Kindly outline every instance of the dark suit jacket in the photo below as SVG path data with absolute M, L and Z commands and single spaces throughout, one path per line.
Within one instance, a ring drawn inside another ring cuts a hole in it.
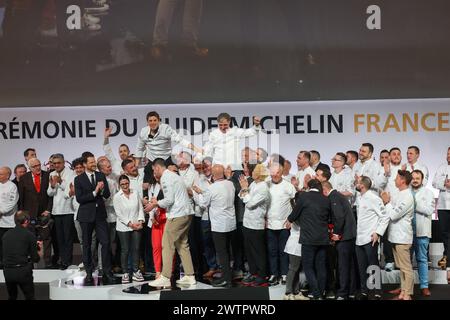
M 337 191 L 333 190 L 328 196 L 331 202 L 331 206 L 334 217 L 334 233 L 342 236 L 342 240 L 350 240 L 356 238 L 356 223 L 355 218 L 353 214 L 351 206 L 347 198 Z
M 27 210 L 32 218 L 37 218 L 42 212 L 47 211 L 51 212 L 53 205 L 53 197 L 49 197 L 47 194 L 47 190 L 49 185 L 49 173 L 45 171 L 41 171 L 41 189 L 39 193 L 36 191 L 31 172 L 27 172 L 20 180 L 18 185 L 19 195 L 19 210 Z
M 317 166 L 315 171 L 319 170 L 319 169 L 323 171 L 330 171 L 331 173 L 330 167 L 328 165 L 321 162 L 319 162 L 318 166 Z
M 110 192 L 105 174 L 95 171 L 95 177 L 96 183 L 103 181 L 104 183 L 104 190 L 94 197 L 93 192 L 95 188 L 90 181 L 90 177 L 85 173 L 77 176 L 74 181 L 75 194 L 77 202 L 80 204 L 77 216 L 77 220 L 81 222 L 93 222 L 97 219 L 106 219 L 107 215 L 105 207 L 104 198 L 106 199 L 110 197 Z
M 321 193 L 313 191 L 301 193 L 297 198 L 295 207 L 289 216 L 288 221 L 297 223 L 301 228 L 299 243 L 310 245 L 329 245 L 328 224 L 332 215 L 331 210 L 330 200 Z

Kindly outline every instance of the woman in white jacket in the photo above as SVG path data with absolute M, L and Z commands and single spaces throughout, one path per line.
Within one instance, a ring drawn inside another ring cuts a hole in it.
M 144 281 L 144 278 L 138 268 L 139 264 L 139 247 L 143 225 L 145 221 L 142 203 L 136 190 L 130 189 L 130 181 L 128 177 L 122 174 L 119 179 L 120 191 L 115 195 L 113 204 L 117 217 L 116 229 L 121 245 L 121 263 L 123 272 L 122 283 L 130 283 L 128 264 L 128 257 L 130 249 L 132 254 L 133 281 Z
M 254 286 L 269 286 L 266 278 L 267 274 L 267 270 L 266 266 L 267 262 L 266 255 L 265 232 L 265 222 L 266 214 L 270 201 L 270 195 L 268 186 L 265 181 L 268 176 L 267 171 L 263 164 L 258 164 L 253 171 L 252 176 L 254 180 L 249 186 L 247 179 L 241 174 L 239 181 L 242 189 L 239 194 L 245 205 L 245 210 L 243 220 L 243 233 L 245 241 L 244 245 L 249 266 L 249 277 L 243 280 L 243 284 Z

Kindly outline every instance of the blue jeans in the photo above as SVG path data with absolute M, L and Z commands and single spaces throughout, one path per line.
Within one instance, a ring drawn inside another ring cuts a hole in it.
M 282 275 L 287 275 L 289 267 L 289 258 L 288 254 L 284 252 L 285 246 L 290 234 L 290 231 L 286 229 L 279 230 L 275 230 L 267 229 L 267 243 L 269 260 L 270 272 L 271 275 L 279 276 Z
M 418 271 L 420 284 L 420 289 L 428 288 L 428 255 L 429 237 L 418 237 L 414 236 L 413 245 L 414 250 L 417 263 L 418 267 Z

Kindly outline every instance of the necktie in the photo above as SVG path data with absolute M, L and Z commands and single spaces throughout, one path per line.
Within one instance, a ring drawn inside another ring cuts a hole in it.
M 95 188 L 95 181 L 94 174 L 91 174 L 91 183 Z
M 34 178 L 34 182 L 35 188 L 38 193 L 40 193 L 41 187 L 40 175 L 36 175 L 35 173 Z

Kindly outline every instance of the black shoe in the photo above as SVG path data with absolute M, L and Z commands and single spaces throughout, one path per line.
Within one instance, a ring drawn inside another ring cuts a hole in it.
M 244 285 L 249 285 L 255 281 L 256 280 L 256 276 L 252 275 L 253 274 L 248 274 L 247 276 L 242 279 L 241 283 Z
M 214 287 L 218 287 L 231 288 L 232 286 L 231 282 L 229 282 L 224 279 L 213 280 L 212 285 Z
M 85 278 L 84 283 L 85 285 L 89 285 L 94 284 L 94 280 L 92 276 L 92 274 L 87 274 Z
M 331 290 L 327 292 L 325 298 L 325 299 L 330 300 L 334 300 L 336 298 L 335 293 Z
M 362 293 L 357 297 L 357 300 L 364 301 L 364 300 L 368 300 L 368 295 L 363 293 Z
M 269 285 L 268 281 L 264 278 L 257 276 L 259 277 L 256 277 L 255 281 L 251 283 L 251 286 L 254 287 L 268 287 Z
M 64 264 L 61 264 L 60 269 L 60 270 L 64 270 L 68 269 L 68 265 Z
M 271 275 L 268 281 L 269 285 L 272 286 L 278 285 L 279 283 L 278 277 L 274 275 Z

